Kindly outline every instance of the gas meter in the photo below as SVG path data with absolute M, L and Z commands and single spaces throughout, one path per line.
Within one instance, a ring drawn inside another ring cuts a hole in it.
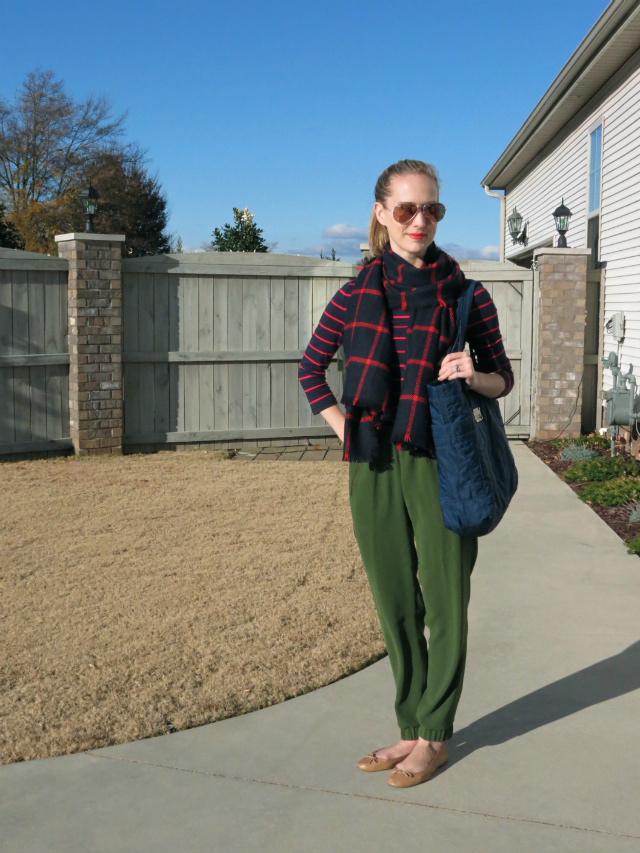
M 610 352 L 608 357 L 602 361 L 604 367 L 611 369 L 613 376 L 613 384 L 612 389 L 604 392 L 603 397 L 605 404 L 605 422 L 609 428 L 608 432 L 611 439 L 612 454 L 613 456 L 615 430 L 615 426 L 623 426 L 632 428 L 633 433 L 637 434 L 637 423 L 640 418 L 640 414 L 636 410 L 636 378 L 633 373 L 623 374 L 619 367 L 616 353 Z

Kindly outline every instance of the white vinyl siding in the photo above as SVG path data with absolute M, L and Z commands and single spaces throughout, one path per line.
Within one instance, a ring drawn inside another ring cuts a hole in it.
M 556 244 L 557 234 L 551 214 L 562 199 L 573 213 L 566 236 L 569 247 L 587 246 L 587 227 L 591 172 L 591 132 L 601 123 L 601 150 L 599 259 L 605 266 L 604 310 L 605 322 L 617 311 L 624 311 L 626 322 L 626 338 L 620 346 L 604 332 L 602 354 L 617 351 L 624 372 L 631 363 L 640 374 L 640 70 L 636 69 L 581 122 L 554 151 L 518 184 L 508 188 L 506 195 L 507 216 L 515 205 L 528 225 L 528 249 L 542 245 Z M 511 259 L 524 252 L 521 245 L 513 245 L 508 231 L 505 236 L 506 258 Z M 604 388 L 611 387 L 611 372 L 604 370 Z
M 624 312 L 626 322 L 625 339 L 618 349 L 618 343 L 605 332 L 603 336 L 603 355 L 616 350 L 624 373 L 632 363 L 635 372 L 640 370 L 640 194 L 638 190 L 640 179 L 640 71 L 636 71 L 610 98 L 607 106 L 602 154 L 602 189 L 600 225 L 600 259 L 606 262 L 604 304 L 605 322 L 617 311 Z M 604 370 L 604 388 L 611 388 L 611 371 Z
M 552 212 L 561 204 L 562 198 L 572 213 L 566 238 L 569 246 L 576 247 L 586 245 L 586 191 L 589 147 L 587 135 L 583 132 L 574 134 L 560 146 L 542 163 L 506 194 L 506 208 L 509 214 L 515 205 L 527 224 L 528 248 L 555 243 L 558 237 Z M 514 245 L 508 231 L 505 236 L 505 252 L 507 261 L 527 250 L 520 245 Z M 575 238 L 579 233 L 580 239 Z

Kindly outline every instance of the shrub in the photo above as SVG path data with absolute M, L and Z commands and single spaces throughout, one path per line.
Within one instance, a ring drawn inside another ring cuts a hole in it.
M 626 540 L 625 543 L 627 545 L 627 549 L 628 553 L 632 553 L 640 555 L 640 534 L 637 534 L 634 538 Z
M 563 479 L 570 482 L 583 481 L 604 481 L 625 475 L 637 475 L 637 464 L 634 459 L 618 456 L 616 457 L 599 457 L 590 461 L 576 462 L 563 474 Z
M 563 448 L 560 454 L 560 461 L 581 462 L 590 461 L 598 456 L 598 452 L 595 450 L 585 446 L 571 445 Z
M 603 482 L 595 482 L 588 485 L 577 494 L 580 499 L 595 505 L 614 506 L 622 506 L 631 501 L 640 499 L 640 479 L 635 477 L 623 477 Z
M 566 447 L 577 446 L 582 446 L 597 450 L 606 449 L 610 447 L 610 440 L 608 436 L 602 436 L 598 433 L 592 433 L 588 435 L 581 435 L 575 438 L 569 437 L 561 439 L 556 439 L 551 442 L 552 446 L 556 451 Z

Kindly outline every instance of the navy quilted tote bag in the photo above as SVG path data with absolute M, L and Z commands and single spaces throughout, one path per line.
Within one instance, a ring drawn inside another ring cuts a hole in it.
M 497 399 L 491 399 L 470 390 L 464 379 L 430 383 L 428 387 L 433 435 L 437 460 L 440 502 L 445 527 L 460 535 L 481 536 L 493 531 L 502 518 L 517 488 L 518 480 L 517 470 L 505 431 Z M 469 286 L 458 299 L 456 325 L 456 340 L 448 352 L 461 352 L 464 346 L 467 323 L 476 282 L 469 281 Z

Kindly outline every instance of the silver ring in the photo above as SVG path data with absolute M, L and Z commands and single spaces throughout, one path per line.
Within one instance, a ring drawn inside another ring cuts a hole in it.
M 459 364 L 456 364 L 454 369 L 455 369 L 456 372 L 458 372 L 460 371 L 460 367 Z

